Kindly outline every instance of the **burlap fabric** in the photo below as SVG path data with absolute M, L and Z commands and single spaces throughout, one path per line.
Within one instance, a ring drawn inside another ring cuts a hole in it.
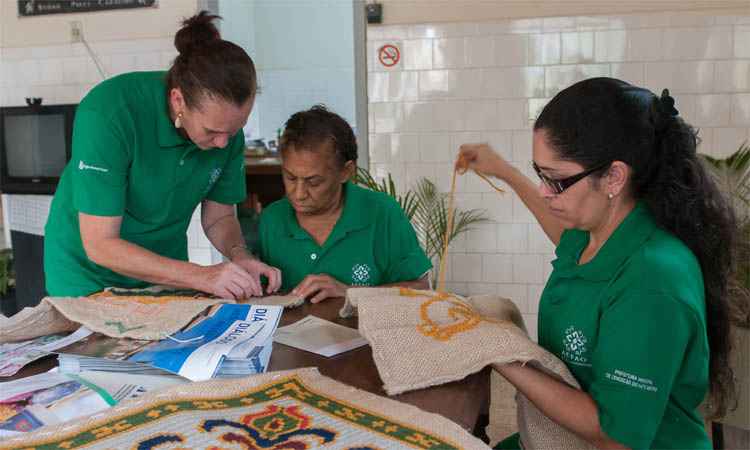
M 56 309 L 52 305 L 51 303 L 43 300 L 40 304 L 33 308 L 27 307 L 9 318 L 4 316 L 0 317 L 0 344 L 3 343 L 28 340 L 41 336 L 72 331 L 76 330 L 80 325 L 69 320 Z
M 45 297 L 37 307 L 26 308 L 11 318 L 0 317 L 0 343 L 27 340 L 40 336 L 75 330 L 82 324 L 92 331 L 113 337 L 153 340 L 159 340 L 183 328 L 208 307 L 223 303 L 235 303 L 230 299 L 212 298 L 202 293 L 190 290 L 179 290 L 158 286 L 136 290 L 120 289 L 108 289 L 87 297 Z M 295 296 L 269 296 L 246 300 L 242 303 L 291 307 L 299 306 L 305 300 Z
M 239 303 L 245 304 L 264 305 L 272 305 L 283 306 L 286 308 L 294 308 L 302 305 L 306 300 L 302 297 L 291 295 L 270 295 L 272 296 L 256 297 L 239 301 Z
M 152 299 L 168 297 L 175 300 L 216 299 L 214 296 L 201 292 L 193 290 L 180 290 L 164 286 L 153 286 L 145 289 L 129 289 L 109 288 L 99 293 L 89 296 L 94 298 L 109 297 L 113 297 L 137 300 L 147 298 Z M 258 305 L 266 305 L 283 306 L 286 308 L 293 308 L 304 304 L 304 298 L 292 295 L 271 295 L 262 297 L 254 297 L 238 301 L 238 303 Z M 224 299 L 220 303 L 233 303 L 236 301 L 229 299 Z
M 486 433 L 490 440 L 490 445 L 493 446 L 504 439 L 518 432 L 516 397 L 517 392 L 514 386 L 496 371 L 493 370 L 490 375 L 490 401 L 489 420 L 486 429 Z
M 416 291 L 398 288 L 357 288 L 347 290 L 347 303 L 341 312 L 345 315 L 356 308 L 359 318 L 359 331 L 369 342 L 373 350 L 373 357 L 387 392 L 391 395 L 461 379 L 489 365 L 516 362 L 530 364 L 578 389 L 579 385 L 562 361 L 530 340 L 525 332 L 521 315 L 511 300 L 486 295 L 467 298 L 430 291 Z M 545 416 L 520 393 L 517 397 L 517 419 L 523 445 L 527 449 L 587 449 L 592 447 Z
M 187 302 L 183 299 L 165 296 L 156 298 L 142 297 L 109 297 L 104 296 L 95 298 L 83 297 L 45 297 L 37 307 L 27 308 L 0 325 L 0 342 L 18 341 L 58 332 L 76 330 L 80 324 L 91 330 L 111 337 L 156 340 L 163 339 L 167 335 L 177 332 L 208 307 L 215 304 L 228 302 L 221 299 L 191 299 Z
M 43 428 L 26 436 L 0 443 L 0 448 L 101 449 L 152 448 L 201 448 L 300 449 L 322 448 L 340 450 L 367 449 L 468 449 L 485 449 L 489 448 L 458 425 L 438 415 L 424 412 L 415 407 L 359 390 L 321 375 L 314 367 L 290 371 L 274 372 L 228 381 L 209 381 L 176 386 L 122 403 L 108 410 L 65 424 Z

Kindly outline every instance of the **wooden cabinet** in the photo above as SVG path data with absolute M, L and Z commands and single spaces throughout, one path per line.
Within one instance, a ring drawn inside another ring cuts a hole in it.
M 273 202 L 282 198 L 285 194 L 281 172 L 281 162 L 279 158 L 275 156 L 271 157 L 263 157 L 247 156 L 245 160 L 247 192 L 248 196 L 242 207 L 258 211 L 260 206 L 264 207 Z

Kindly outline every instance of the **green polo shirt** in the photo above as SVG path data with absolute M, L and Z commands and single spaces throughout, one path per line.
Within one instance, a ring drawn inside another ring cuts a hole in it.
M 45 255 L 44 262 L 47 292 L 54 296 L 83 296 L 111 286 L 130 288 L 145 286 L 144 282 L 123 276 L 94 263 L 87 258 L 81 242 L 78 218 L 78 212 L 99 216 L 122 216 L 120 235 L 123 239 L 163 256 L 187 261 L 187 228 L 195 208 L 204 198 L 226 204 L 236 204 L 246 197 L 244 171 L 244 137 L 241 130 L 230 140 L 226 148 L 202 150 L 178 133 L 168 115 L 165 78 L 165 72 L 138 72 L 121 75 L 104 81 L 89 92 L 78 107 L 74 124 L 72 157 L 62 174 L 45 229 Z
M 707 449 L 711 448 L 698 407 L 704 399 L 708 389 L 709 357 L 702 272 L 695 256 L 679 239 L 657 226 L 645 205 L 639 203 L 619 226 L 591 261 L 578 265 L 578 258 L 588 243 L 589 233 L 578 230 L 565 230 L 557 248 L 554 269 L 542 295 L 539 312 L 539 343 L 565 362 L 584 390 L 592 396 L 598 406 L 600 426 L 608 436 L 633 449 Z
M 386 194 L 368 190 L 347 181 L 344 187 L 344 204 L 342 213 L 326 241 L 321 247 L 299 224 L 292 206 L 286 197 L 263 209 L 259 226 L 259 255 L 264 262 L 282 270 L 282 289 L 286 291 L 293 289 L 309 274 L 327 274 L 347 285 L 370 286 L 416 280 L 432 268 L 432 264 L 420 246 L 413 228 L 398 203 Z

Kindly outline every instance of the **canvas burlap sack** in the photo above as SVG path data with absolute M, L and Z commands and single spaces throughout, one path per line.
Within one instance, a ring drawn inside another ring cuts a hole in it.
M 0 317 L 0 344 L 10 342 L 23 341 L 32 339 L 41 336 L 74 331 L 80 326 L 78 324 L 69 320 L 53 307 L 51 303 L 43 301 L 35 307 L 26 307 L 16 314 L 8 318 L 4 316 Z
M 485 429 L 486 433 L 490 440 L 490 446 L 494 446 L 501 441 L 510 436 L 518 432 L 516 396 L 517 392 L 514 386 L 496 371 L 492 370 L 490 374 L 490 401 L 488 423 Z
M 167 335 L 177 332 L 190 322 L 193 318 L 212 305 L 228 301 L 220 299 L 179 299 L 171 297 L 145 298 L 102 297 L 93 298 L 85 297 L 47 297 L 35 308 L 26 308 L 0 325 L 0 343 L 25 340 L 58 332 L 76 330 L 81 324 L 91 330 L 111 337 L 156 340 L 163 339 Z
M 345 315 L 356 309 L 359 317 L 359 331 L 369 342 L 373 351 L 373 357 L 386 390 L 390 395 L 459 380 L 490 365 L 517 362 L 529 364 L 578 389 L 579 385 L 562 361 L 530 340 L 525 331 L 521 314 L 511 300 L 488 295 L 465 298 L 453 295 L 440 295 L 433 291 L 418 291 L 396 288 L 357 288 L 347 290 L 347 305 L 341 310 Z M 524 449 L 588 449 L 592 447 L 545 416 L 520 393 L 517 397 L 517 421 Z
M 152 299 L 168 297 L 175 300 L 216 299 L 214 296 L 198 291 L 187 289 L 176 289 L 171 287 L 155 285 L 147 288 L 139 289 L 131 289 L 109 288 L 99 293 L 89 296 L 94 298 L 113 297 L 141 300 L 145 298 Z M 293 308 L 304 304 L 304 298 L 293 295 L 271 295 L 262 297 L 254 297 L 238 301 L 243 304 L 282 306 L 286 308 Z M 234 303 L 235 301 L 231 299 L 220 300 L 220 303 Z
M 181 290 L 160 286 L 154 286 L 146 289 L 121 289 L 111 288 L 87 297 L 47 297 L 35 308 L 26 308 L 11 318 L 0 317 L 0 343 L 28 340 L 40 336 L 75 330 L 82 324 L 92 331 L 113 337 L 153 340 L 159 340 L 184 328 L 199 314 L 211 306 L 224 303 L 235 303 L 230 299 L 211 298 L 200 292 L 189 290 Z M 295 307 L 303 303 L 304 299 L 294 296 L 277 295 L 244 300 L 243 303 Z

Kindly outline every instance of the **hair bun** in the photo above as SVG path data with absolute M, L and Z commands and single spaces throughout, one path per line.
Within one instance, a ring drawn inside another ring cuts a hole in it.
M 220 34 L 217 28 L 213 23 L 213 19 L 221 19 L 220 16 L 211 14 L 204 10 L 191 17 L 186 19 L 182 23 L 183 27 L 176 33 L 174 41 L 175 46 L 180 54 L 184 55 L 188 53 L 193 49 L 209 42 L 220 39 Z
M 669 89 L 663 89 L 663 90 L 659 99 L 663 111 L 671 116 L 679 116 L 679 111 L 675 107 L 675 100 L 670 94 Z

